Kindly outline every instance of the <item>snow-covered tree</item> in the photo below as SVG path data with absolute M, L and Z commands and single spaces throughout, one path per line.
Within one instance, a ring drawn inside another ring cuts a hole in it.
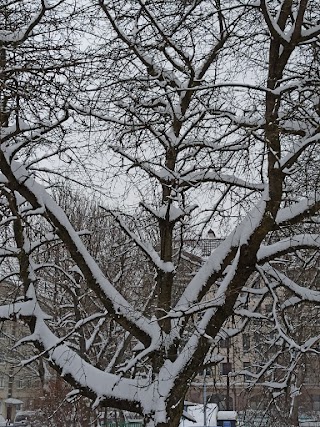
M 59 336 L 67 336 L 70 345 L 97 366 L 105 366 L 110 362 L 117 350 L 117 346 L 125 337 L 125 331 L 119 327 L 113 319 L 103 315 L 99 321 L 99 329 L 92 322 L 82 325 L 80 330 L 74 333 L 75 325 L 83 319 L 104 311 L 104 307 L 91 290 L 87 288 L 80 269 L 75 266 L 69 253 L 59 240 L 47 245 L 43 244 L 41 250 L 34 257 L 37 264 L 47 266 L 38 273 L 38 297 L 47 314 L 51 316 L 50 324 Z M 53 191 L 54 198 L 64 210 L 72 224 L 77 230 L 83 230 L 82 239 L 104 274 L 125 297 L 129 299 L 135 307 L 144 310 L 150 310 L 152 299 L 153 271 L 146 258 L 140 256 L 132 241 L 120 229 L 113 216 L 100 209 L 96 201 L 85 199 L 83 195 L 64 187 L 59 187 Z M 131 342 L 127 340 L 126 347 Z M 128 215 L 127 222 L 131 221 Z M 121 351 L 126 351 L 124 346 Z
M 280 265 L 293 262 L 302 252 L 311 258 L 320 246 L 318 227 L 319 195 L 319 55 L 320 33 L 318 0 L 244 1 L 195 0 L 191 1 L 133 0 L 82 2 L 79 10 L 67 1 L 7 1 L 0 8 L 3 28 L 0 32 L 1 76 L 1 278 L 19 278 L 15 302 L 0 308 L 0 320 L 24 321 L 31 331 L 20 343 L 33 343 L 39 352 L 74 389 L 69 399 L 81 394 L 92 399 L 94 407 L 102 405 L 141 413 L 148 427 L 177 427 L 182 412 L 184 397 L 191 381 L 204 366 L 220 362 L 214 350 L 220 339 L 235 336 L 249 326 L 252 319 L 267 319 L 273 328 L 273 344 L 289 353 L 285 375 L 263 383 L 280 395 L 288 387 L 292 371 L 301 353 L 318 353 L 320 336 L 316 328 L 307 336 L 297 334 L 290 319 L 296 313 L 295 307 L 318 307 L 320 296 L 316 282 L 302 282 L 289 275 Z M 101 211 L 111 213 L 129 240 L 135 244 L 154 271 L 154 281 L 147 296 L 145 286 L 137 287 L 141 300 L 116 286 L 86 236 L 54 198 L 50 186 L 52 173 L 82 183 L 85 191 L 102 190 Z M 46 270 L 63 272 L 56 277 L 65 290 L 76 291 L 79 302 L 82 295 L 93 295 L 90 310 L 73 313 L 72 328 L 63 335 L 44 308 L 43 293 Z M 204 226 L 223 227 L 225 238 L 203 263 L 188 254 L 191 226 L 200 231 Z M 140 202 L 133 213 L 138 225 L 111 207 L 107 196 L 118 183 L 124 183 L 128 199 Z M 108 348 L 103 340 L 105 324 L 116 324 L 117 348 Z M 64 249 L 69 275 L 58 257 L 53 268 L 50 256 L 57 244 Z M 279 353 L 272 354 L 261 371 L 269 372 Z M 267 315 L 260 310 L 267 298 L 272 299 L 271 310 Z M 235 316 L 241 320 L 231 329 L 228 320 Z M 91 355 L 104 352 L 98 363 Z M 148 218 L 141 230 L 141 216 Z M 79 335 L 83 346 L 74 345 Z M 185 275 L 183 265 L 191 266 Z

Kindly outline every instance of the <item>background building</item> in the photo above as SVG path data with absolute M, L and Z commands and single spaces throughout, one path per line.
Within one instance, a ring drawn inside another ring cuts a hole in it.
M 279 420 L 282 411 L 285 420 L 289 411 L 297 411 L 297 417 L 308 415 L 320 422 L 320 361 L 319 352 L 307 352 L 299 356 L 299 362 L 290 374 L 289 385 L 282 393 L 275 404 L 275 391 L 270 387 L 266 386 L 267 382 L 280 382 L 283 378 L 291 356 L 289 351 L 284 346 L 281 354 L 282 340 L 275 341 L 275 326 L 272 321 L 273 299 L 268 296 L 259 308 L 260 318 L 252 319 L 241 333 L 231 338 L 220 339 L 213 351 L 216 357 L 220 362 L 201 372 L 191 384 L 187 398 L 191 401 L 201 403 L 205 401 L 218 404 L 220 409 L 253 412 L 255 418 L 257 413 L 271 410 L 276 411 L 275 419 Z M 320 335 L 320 308 L 313 306 L 304 305 L 290 313 L 292 333 L 297 342 L 307 340 L 309 336 Z M 317 262 L 307 268 L 298 264 L 293 268 L 291 262 L 291 272 L 286 271 L 287 276 L 299 282 L 308 281 L 313 281 L 315 287 L 319 287 L 319 266 Z M 217 247 L 221 240 L 210 233 L 207 238 L 188 242 L 188 248 L 204 259 Z M 235 330 L 243 320 L 240 316 L 234 315 L 226 327 Z M 281 355 L 275 360 L 274 366 L 270 366 L 269 370 L 263 373 L 264 368 L 277 350 Z M 248 308 L 256 303 L 257 298 L 253 293 L 242 308 Z M 264 285 L 258 276 L 253 286 L 258 289 Z M 280 287 L 277 291 L 279 298 L 285 290 Z M 287 267 L 279 266 L 280 271 Z
M 25 366 L 21 364 L 21 360 L 28 360 L 32 355 L 32 347 L 28 348 L 26 345 L 15 348 L 17 341 L 22 337 L 25 326 L 21 323 L 5 321 L 0 324 L 0 414 L 3 418 L 13 420 L 17 410 L 28 409 L 32 406 L 34 400 L 39 394 L 41 384 L 36 362 Z M 0 292 L 1 303 L 3 303 L 11 298 L 14 291 L 14 286 L 9 283 L 1 283 Z

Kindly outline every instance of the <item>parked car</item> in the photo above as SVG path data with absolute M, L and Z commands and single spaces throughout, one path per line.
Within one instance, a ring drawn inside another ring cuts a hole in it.
M 31 411 L 18 411 L 16 414 L 14 421 L 14 426 L 12 427 L 32 427 L 34 418 L 36 413 L 37 412 Z

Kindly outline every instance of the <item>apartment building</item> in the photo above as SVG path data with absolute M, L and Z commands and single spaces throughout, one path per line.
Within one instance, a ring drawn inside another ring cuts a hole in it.
M 27 360 L 32 354 L 31 349 L 26 346 L 14 348 L 16 343 L 22 336 L 25 326 L 16 322 L 7 321 L 0 323 L 0 414 L 3 418 L 13 420 L 16 412 L 22 409 L 30 409 L 34 399 L 38 397 L 40 392 L 40 386 L 39 373 L 35 364 L 31 364 L 27 366 L 21 366 L 21 360 Z M 1 303 L 8 302 L 15 289 L 13 285 L 9 283 L 1 283 L 0 292 Z
M 266 320 L 270 315 L 274 301 L 270 298 L 264 301 L 259 310 L 265 319 L 252 319 L 243 332 L 233 338 L 221 339 L 214 351 L 218 355 L 222 357 L 222 361 L 199 374 L 190 387 L 187 399 L 199 403 L 205 400 L 212 403 L 217 403 L 220 409 L 231 410 L 265 410 L 275 396 L 274 391 L 270 388 L 261 386 L 263 382 L 280 381 L 285 375 L 285 370 L 290 358 L 289 352 L 284 350 L 275 363 L 275 367 L 271 368 L 257 380 L 258 376 L 275 351 L 281 347 L 280 340 L 276 345 L 272 344 L 275 333 L 274 324 L 270 321 Z M 300 360 L 292 374 L 291 385 L 283 395 L 282 404 L 290 405 L 289 401 L 296 392 L 297 397 L 296 404 L 300 413 L 314 413 L 320 420 L 320 356 L 316 353 L 301 355 Z M 298 342 L 301 333 L 306 337 L 313 335 L 320 334 L 320 310 L 312 306 L 297 309 L 291 318 L 296 319 L 295 325 Z M 211 234 L 207 239 L 199 240 L 193 245 L 204 259 L 217 247 L 221 241 Z M 235 315 L 230 321 L 229 327 L 234 330 L 242 320 Z M 298 266 L 292 269 L 289 275 L 293 278 L 301 274 L 301 270 Z M 314 269 L 307 274 L 304 270 L 303 275 L 308 282 L 310 274 L 314 276 Z M 247 305 L 255 304 L 255 298 L 253 294 L 248 301 Z M 261 279 L 257 278 L 254 288 L 262 286 Z M 188 246 L 192 249 L 192 241 Z M 286 291 L 279 289 L 280 293 Z M 259 385 L 255 385 L 256 380 Z

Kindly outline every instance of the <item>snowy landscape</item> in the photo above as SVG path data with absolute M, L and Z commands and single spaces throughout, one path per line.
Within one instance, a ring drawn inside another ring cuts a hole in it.
M 318 427 L 320 418 L 320 282 L 319 277 L 320 221 L 320 0 L 312 0 L 34 0 L 0 0 L 0 65 L 1 85 L 0 108 L 0 327 L 0 412 L 6 424 L 13 423 L 20 410 L 35 414 L 17 424 L 47 427 L 138 427 L 185 427 L 194 426 L 251 427 Z M 132 413 L 132 423 L 125 417 Z

